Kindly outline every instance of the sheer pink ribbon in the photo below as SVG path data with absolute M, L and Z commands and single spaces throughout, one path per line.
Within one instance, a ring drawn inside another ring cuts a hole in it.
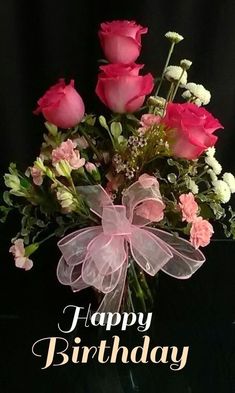
M 62 255 L 57 268 L 57 277 L 62 284 L 71 286 L 72 290 L 76 292 L 90 286 L 94 287 L 105 295 L 99 307 L 99 311 L 105 311 L 114 312 L 119 310 L 125 285 L 128 263 L 129 251 L 133 259 L 147 274 L 154 276 L 160 270 L 175 278 L 184 279 L 188 278 L 204 263 L 205 258 L 201 251 L 197 250 L 186 240 L 172 235 L 165 231 L 147 226 L 151 221 L 138 215 L 138 207 L 149 201 L 154 202 L 156 210 L 162 211 L 163 204 L 157 181 L 149 186 L 145 186 L 138 180 L 130 186 L 123 194 L 122 205 L 114 205 L 105 190 L 99 185 L 78 187 L 79 193 L 84 196 L 92 211 L 101 218 L 101 225 L 81 229 L 66 236 L 58 242 Z

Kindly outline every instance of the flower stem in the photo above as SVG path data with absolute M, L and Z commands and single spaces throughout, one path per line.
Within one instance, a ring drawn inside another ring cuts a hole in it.
M 90 147 L 93 151 L 97 157 L 100 162 L 104 161 L 102 156 L 98 150 L 93 143 L 91 138 L 90 137 L 86 132 L 83 127 L 79 127 L 79 130 L 82 134 L 86 140 Z
M 186 70 L 182 69 L 182 72 L 178 81 L 177 82 L 175 89 L 172 95 L 172 101 L 173 101 L 175 97 L 177 92 L 180 85 L 181 80 L 185 71 Z
M 172 42 L 172 43 L 169 50 L 165 65 L 164 66 L 164 67 L 161 77 L 159 84 L 156 91 L 155 96 L 158 96 L 159 92 L 163 82 L 164 78 L 164 76 L 166 69 L 167 68 L 173 52 L 175 44 L 175 42 Z
M 148 311 L 147 310 L 146 303 L 145 304 L 144 294 L 139 282 L 137 274 L 135 269 L 134 262 L 135 261 L 131 260 L 130 265 L 130 267 L 129 267 L 131 271 L 133 280 L 134 280 L 134 284 L 136 295 L 136 296 L 139 300 L 141 304 L 141 306 L 144 312 Z

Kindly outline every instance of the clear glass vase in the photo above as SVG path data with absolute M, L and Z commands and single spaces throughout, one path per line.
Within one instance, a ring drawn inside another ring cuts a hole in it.
M 125 288 L 121 307 L 121 311 L 134 312 L 149 312 L 153 309 L 155 301 L 158 283 L 158 279 L 157 274 L 154 278 L 146 274 L 133 259 L 130 255 L 129 257 L 128 262 L 128 267 Z

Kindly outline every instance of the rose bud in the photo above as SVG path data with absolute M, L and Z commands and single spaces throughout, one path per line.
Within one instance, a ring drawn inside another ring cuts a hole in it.
M 162 121 L 167 128 L 166 135 L 168 136 L 168 140 L 171 149 L 174 156 L 191 160 L 198 158 L 202 153 L 210 147 L 214 146 L 218 138 L 214 133 L 217 129 L 223 128 L 219 121 L 209 112 L 207 110 L 192 103 L 185 103 L 181 104 L 173 103 L 168 103 L 165 116 Z
M 59 127 L 64 129 L 73 127 L 77 125 L 82 119 L 84 115 L 85 109 L 83 101 L 81 97 L 75 89 L 74 86 L 74 80 L 72 80 L 67 86 L 64 79 L 60 79 L 58 83 L 53 86 L 37 101 L 38 107 L 33 113 L 38 115 L 41 111 L 47 121 Z
M 114 63 L 118 63 L 129 64 L 135 62 L 138 57 L 139 57 L 141 48 L 141 35 L 147 33 L 148 29 L 141 26 L 137 24 L 133 21 L 117 21 L 102 23 L 101 28 L 99 32 L 99 36 L 101 43 L 102 48 L 106 57 L 109 62 Z
M 146 95 L 150 94 L 154 86 L 153 77 L 150 73 L 144 76 L 140 76 L 139 72 L 143 65 L 133 64 L 129 65 L 119 64 L 111 64 L 99 67 L 101 71 L 98 76 L 98 80 L 96 88 L 96 93 L 100 99 L 108 108 L 117 113 L 124 113 L 133 112 L 139 109 L 144 102 Z

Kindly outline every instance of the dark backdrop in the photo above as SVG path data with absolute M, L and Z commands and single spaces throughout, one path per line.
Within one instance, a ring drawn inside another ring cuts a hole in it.
M 134 19 L 149 28 L 149 34 L 145 36 L 142 54 L 140 61 L 146 64 L 146 69 L 158 74 L 162 68 L 167 50 L 167 43 L 163 36 L 166 31 L 174 30 L 185 36 L 185 40 L 178 46 L 172 64 L 183 58 L 189 58 L 194 62 L 189 74 L 191 80 L 205 85 L 212 93 L 212 100 L 208 108 L 220 119 L 226 130 L 219 132 L 218 157 L 226 170 L 235 172 L 234 151 L 235 135 L 235 118 L 234 114 L 235 98 L 235 2 L 231 0 L 178 0 L 174 1 L 146 0 L 93 1 L 89 0 L 46 0 L 42 1 L 0 0 L 0 126 L 1 144 L 0 165 L 1 173 L 6 170 L 9 161 L 15 161 L 23 168 L 31 163 L 37 153 L 42 137 L 42 120 L 32 115 L 37 98 L 60 77 L 74 78 L 77 86 L 86 103 L 86 110 L 103 110 L 94 93 L 98 66 L 97 59 L 102 56 L 97 37 L 99 22 L 116 19 Z M 64 367 L 49 371 L 41 371 L 39 362 L 31 354 L 31 345 L 37 338 L 57 334 L 56 324 L 64 304 L 89 301 L 90 293 L 81 298 L 58 284 L 55 277 L 56 261 L 59 255 L 53 242 L 36 257 L 34 269 L 27 273 L 17 270 L 8 254 L 8 242 L 17 227 L 12 219 L 5 228 L 1 227 L 1 262 L 0 311 L 2 366 L 0 373 L 0 392 L 7 393 L 18 391 L 47 393 L 102 392 L 124 393 L 129 392 L 189 393 L 200 392 L 229 393 L 235 391 L 234 375 L 235 371 L 234 329 L 235 305 L 234 296 L 235 280 L 234 255 L 235 247 L 233 242 L 214 241 L 206 252 L 209 261 L 190 281 L 182 282 L 160 275 L 158 298 L 155 314 L 157 318 L 153 325 L 152 334 L 158 345 L 190 345 L 190 355 L 187 367 L 179 373 L 174 373 L 166 368 L 141 366 L 135 369 L 114 367 L 98 369 L 94 366 L 69 368 Z M 106 386 L 100 383 L 107 379 Z M 89 331 L 83 334 L 89 338 Z

